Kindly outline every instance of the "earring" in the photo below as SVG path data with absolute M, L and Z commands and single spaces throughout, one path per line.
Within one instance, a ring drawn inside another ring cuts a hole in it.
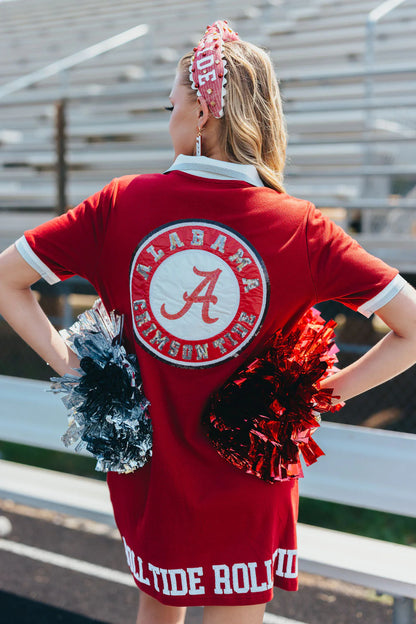
M 198 132 L 196 138 L 196 156 L 201 156 L 202 152 L 201 145 L 201 132 L 200 128 L 198 128 Z

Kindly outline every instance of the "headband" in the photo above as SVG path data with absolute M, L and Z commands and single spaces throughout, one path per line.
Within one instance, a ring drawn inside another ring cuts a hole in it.
M 239 41 L 238 34 L 228 27 L 227 21 L 223 21 L 217 21 L 206 29 L 205 33 L 197 46 L 194 50 L 189 69 L 192 86 L 197 92 L 198 96 L 203 97 L 207 103 L 209 110 L 215 118 L 221 118 L 224 114 L 224 106 L 225 86 L 227 82 L 225 76 L 227 72 L 226 65 L 226 61 L 223 54 L 223 43 L 229 41 Z

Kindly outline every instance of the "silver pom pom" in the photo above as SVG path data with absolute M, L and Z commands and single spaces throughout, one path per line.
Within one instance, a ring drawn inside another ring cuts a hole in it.
M 81 377 L 69 374 L 51 378 L 53 392 L 65 394 L 61 399 L 68 411 L 69 428 L 61 438 L 66 447 L 76 444 L 75 451 L 86 449 L 97 458 L 96 470 L 104 472 L 113 471 L 120 473 L 129 473 L 143 466 L 152 456 L 152 426 L 147 411 L 150 403 L 143 394 L 141 378 L 136 357 L 127 354 L 121 343 L 123 317 L 112 311 L 109 315 L 99 298 L 92 308 L 80 315 L 71 328 L 60 332 L 66 343 L 80 358 L 80 368 L 76 372 L 81 373 Z

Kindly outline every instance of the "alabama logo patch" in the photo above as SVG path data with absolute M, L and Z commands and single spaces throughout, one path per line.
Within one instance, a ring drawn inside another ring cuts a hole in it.
M 215 365 L 239 354 L 259 331 L 267 309 L 269 288 L 267 272 L 260 256 L 250 243 L 234 230 L 214 222 L 200 220 L 173 222 L 152 232 L 141 241 L 132 258 L 130 274 L 130 289 L 133 325 L 136 339 L 155 356 L 172 364 L 185 367 L 205 367 Z

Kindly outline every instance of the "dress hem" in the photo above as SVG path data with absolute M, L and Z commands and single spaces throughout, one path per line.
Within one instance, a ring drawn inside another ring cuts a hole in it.
M 255 593 L 250 596 L 239 594 L 227 595 L 223 594 L 209 597 L 204 595 L 192 597 L 188 596 L 170 596 L 166 595 L 161 592 L 153 591 L 147 585 L 140 582 L 132 575 L 135 583 L 139 590 L 143 592 L 167 606 L 182 607 L 228 606 L 248 606 L 267 603 L 273 600 L 274 594 L 274 589 L 280 589 L 286 591 L 298 591 L 298 579 L 293 579 L 292 582 L 276 582 L 272 588 L 264 592 Z

